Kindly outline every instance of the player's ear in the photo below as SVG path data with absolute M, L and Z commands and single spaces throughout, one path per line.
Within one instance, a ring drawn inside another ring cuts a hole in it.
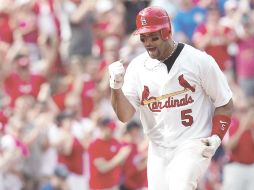
M 159 32 L 161 33 L 161 37 L 163 40 L 167 40 L 169 37 L 169 35 L 168 30 L 164 29 L 163 29 Z
M 160 32 L 161 34 L 161 38 L 164 40 L 168 40 L 171 35 L 171 30 L 167 28 L 163 28 L 163 30 L 162 28 Z

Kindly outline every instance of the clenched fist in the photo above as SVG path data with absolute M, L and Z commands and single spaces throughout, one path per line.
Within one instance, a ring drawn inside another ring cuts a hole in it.
M 212 136 L 205 138 L 201 139 L 201 141 L 205 144 L 205 148 L 202 153 L 203 157 L 210 158 L 214 155 L 219 146 L 220 146 L 221 142 L 220 138 L 216 135 L 212 135 Z
M 122 62 L 121 61 L 117 61 L 113 63 L 108 66 L 108 69 L 110 77 L 110 87 L 113 89 L 119 89 L 123 86 L 125 70 Z

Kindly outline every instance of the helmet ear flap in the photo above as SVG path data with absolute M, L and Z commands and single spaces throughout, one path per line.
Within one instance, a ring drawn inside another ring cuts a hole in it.
M 170 35 L 170 30 L 168 28 L 164 28 L 160 30 L 162 40 L 163 39 L 164 40 L 168 40 Z

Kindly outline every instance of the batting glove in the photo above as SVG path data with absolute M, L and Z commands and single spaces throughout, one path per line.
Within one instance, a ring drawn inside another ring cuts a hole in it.
M 207 158 L 211 158 L 215 153 L 217 149 L 220 145 L 221 143 L 221 139 L 217 136 L 219 135 L 214 135 L 210 136 L 211 137 L 201 139 L 201 141 L 205 144 L 205 148 L 202 153 L 202 156 Z
M 113 89 L 119 89 L 123 86 L 125 70 L 122 62 L 121 61 L 117 61 L 113 63 L 108 66 L 108 69 L 110 77 L 110 87 Z

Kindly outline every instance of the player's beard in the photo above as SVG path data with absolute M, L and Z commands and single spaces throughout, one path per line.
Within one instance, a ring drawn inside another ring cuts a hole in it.
M 166 54 L 170 51 L 170 47 L 168 42 L 166 40 L 165 43 L 162 43 L 159 45 L 151 47 L 146 47 L 146 49 L 149 55 L 152 59 L 163 60 L 165 58 L 164 54 Z
M 148 48 L 147 47 L 147 51 L 149 55 L 152 59 L 159 59 L 160 53 L 158 49 L 158 48 L 155 47 L 150 49 Z

